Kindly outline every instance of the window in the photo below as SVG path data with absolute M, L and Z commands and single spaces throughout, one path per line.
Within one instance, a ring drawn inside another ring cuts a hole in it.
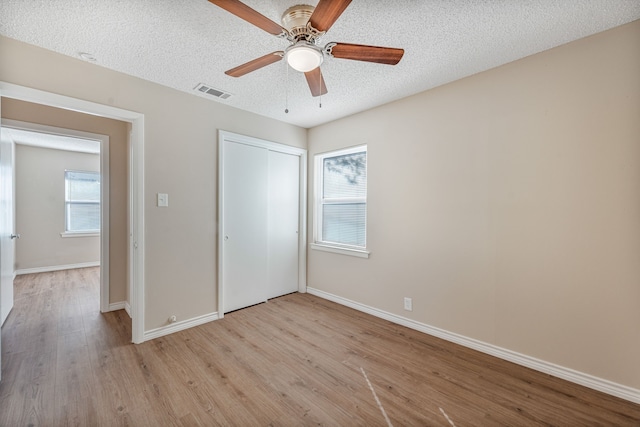
M 65 173 L 65 233 L 96 233 L 100 231 L 100 174 L 97 172 L 91 172 L 71 171 L 67 170 Z
M 314 237 L 315 249 L 335 248 L 337 252 L 344 253 L 350 251 L 366 253 L 367 163 L 367 149 L 365 145 L 353 148 L 317 155 L 315 162 L 316 199 L 314 223 Z

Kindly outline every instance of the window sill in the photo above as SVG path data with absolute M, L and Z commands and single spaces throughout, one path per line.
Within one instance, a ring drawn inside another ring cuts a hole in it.
M 311 249 L 335 253 L 352 256 L 363 258 L 369 258 L 370 251 L 355 249 L 333 246 L 324 244 L 314 243 L 310 244 Z
M 63 238 L 88 237 L 98 237 L 100 236 L 100 232 L 63 232 L 59 235 Z

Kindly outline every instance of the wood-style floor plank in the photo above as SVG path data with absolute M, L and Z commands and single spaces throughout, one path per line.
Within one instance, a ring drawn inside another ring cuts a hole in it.
M 18 276 L 15 283 L 15 305 L 2 330 L 2 381 L 0 385 L 0 426 L 290 426 L 311 425 L 342 426 L 506 426 L 640 426 L 640 405 L 633 404 L 400 326 L 307 294 L 292 294 L 225 315 L 224 319 L 137 345 L 131 344 L 131 320 L 123 310 L 104 314 L 99 313 L 99 268 L 82 269 Z

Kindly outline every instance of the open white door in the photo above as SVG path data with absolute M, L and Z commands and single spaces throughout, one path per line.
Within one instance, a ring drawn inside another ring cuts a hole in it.
M 13 166 L 14 144 L 5 131 L 1 128 L 0 133 L 0 325 L 2 325 L 13 307 L 13 288 L 14 266 L 14 240 L 15 236 L 14 231 L 13 175 Z
M 8 138 L 5 132 L 0 128 L 0 327 L 4 322 L 13 306 L 14 250 L 14 239 L 16 236 L 14 233 L 14 220 L 13 183 L 14 145 L 12 140 Z

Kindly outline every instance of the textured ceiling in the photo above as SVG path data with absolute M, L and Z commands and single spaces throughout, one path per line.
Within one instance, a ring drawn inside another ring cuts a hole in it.
M 327 58 L 322 67 L 329 93 L 323 96 L 321 109 L 318 99 L 311 96 L 303 75 L 288 69 L 282 61 L 239 78 L 228 77 L 224 71 L 268 53 L 284 49 L 288 43 L 261 30 L 204 0 L 1 0 L 0 5 L 0 34 L 77 58 L 80 52 L 89 52 L 97 59 L 94 64 L 200 96 L 193 88 L 201 82 L 232 94 L 228 100 L 211 100 L 308 128 L 432 88 L 640 18 L 640 1 L 636 0 L 379 0 L 354 0 L 322 40 L 322 44 L 333 41 L 405 48 L 404 59 L 396 66 Z M 246 4 L 279 24 L 283 11 L 301 2 L 316 5 L 318 0 L 245 0 Z M 288 97 L 289 114 L 284 112 Z

